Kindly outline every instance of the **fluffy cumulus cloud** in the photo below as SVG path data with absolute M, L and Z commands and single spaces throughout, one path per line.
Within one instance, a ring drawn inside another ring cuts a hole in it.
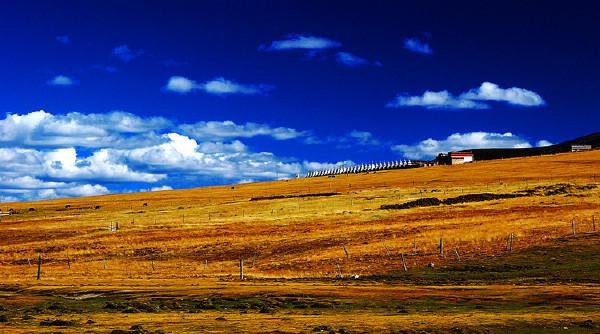
M 545 102 L 539 94 L 529 90 L 515 87 L 504 89 L 493 83 L 489 82 L 483 82 L 479 88 L 472 89 L 465 93 L 461 94 L 460 98 L 467 100 L 499 101 L 508 103 L 513 105 L 526 106 L 539 106 L 545 104 Z
M 269 51 L 296 50 L 315 51 L 342 47 L 341 43 L 324 37 L 322 37 L 294 34 L 296 35 L 288 35 L 286 39 L 272 41 L 270 45 L 260 45 L 258 50 Z
M 224 179 L 237 180 L 246 178 L 259 179 L 272 179 L 278 177 L 291 177 L 302 172 L 301 164 L 294 162 L 288 162 L 268 152 L 251 152 L 247 146 L 237 140 L 228 143 L 214 142 L 199 143 L 193 139 L 177 133 L 168 133 L 163 136 L 168 140 L 162 144 L 129 150 L 113 151 L 116 156 L 134 166 L 142 167 L 146 170 L 169 173 L 183 173 L 194 175 L 217 176 Z
M 0 119 L 0 146 L 38 147 L 42 146 L 63 147 L 75 146 L 90 147 L 123 146 L 127 144 L 124 139 L 130 135 L 138 135 L 137 141 L 151 141 L 156 140 L 149 132 L 161 130 L 172 126 L 171 122 L 161 117 L 152 117 L 142 118 L 138 116 L 120 111 L 115 111 L 103 114 L 83 114 L 74 112 L 63 115 L 55 115 L 41 110 L 25 114 L 9 114 L 4 119 Z
M 336 55 L 336 59 L 338 63 L 346 66 L 353 67 L 364 65 L 383 66 L 379 61 L 370 61 L 366 59 L 360 57 L 348 52 L 337 52 Z
M 203 91 L 206 93 L 214 95 L 221 95 L 221 96 L 237 94 L 242 95 L 261 95 L 266 93 L 274 88 L 270 85 L 262 84 L 257 85 L 253 84 L 242 84 L 220 77 L 214 79 L 203 83 L 199 83 L 193 80 L 180 76 L 171 76 L 164 88 L 165 90 L 181 94 L 185 94 L 196 91 Z
M 418 38 L 406 38 L 404 41 L 404 48 L 412 52 L 417 53 L 429 55 L 433 54 L 433 51 L 430 45 L 426 42 Z
M 179 127 L 183 133 L 191 136 L 197 139 L 207 139 L 216 138 L 220 139 L 239 138 L 248 138 L 258 136 L 266 136 L 271 137 L 277 140 L 285 140 L 292 139 L 304 136 L 306 132 L 297 130 L 292 128 L 282 127 L 272 127 L 267 124 L 260 124 L 251 122 L 243 124 L 237 124 L 231 121 L 227 121 L 219 122 L 215 121 L 203 122 L 205 121 L 192 124 L 184 124 Z
M 141 117 L 121 111 L 115 111 L 104 114 L 91 114 L 71 113 L 60 115 L 41 110 L 25 114 L 8 114 L 4 119 L 0 119 L 0 200 L 27 200 L 77 196 L 100 195 L 111 192 L 111 188 L 118 183 L 117 191 L 127 191 L 128 184 L 147 184 L 149 190 L 170 190 L 172 180 L 184 180 L 186 186 L 214 183 L 234 183 L 249 180 L 257 181 L 280 178 L 287 178 L 303 173 L 311 162 L 302 162 L 292 158 L 279 157 L 269 152 L 254 151 L 239 139 L 261 136 L 276 140 L 288 140 L 306 137 L 308 133 L 291 128 L 271 126 L 267 124 L 251 123 L 236 124 L 230 121 L 218 122 L 214 121 L 191 124 L 176 124 L 162 117 Z M 371 140 L 368 134 L 357 132 L 352 135 L 355 141 L 366 142 Z
M 517 135 L 510 133 L 471 132 L 469 133 L 456 133 L 451 135 L 444 139 L 436 139 L 430 138 L 419 142 L 413 145 L 395 145 L 391 149 L 409 159 L 432 159 L 440 153 L 470 149 L 485 148 L 525 148 L 532 147 L 529 141 Z
M 78 81 L 72 78 L 62 75 L 58 75 L 47 81 L 47 84 L 51 86 L 65 86 L 63 87 L 73 86 L 78 84 Z
M 131 49 L 128 45 L 124 44 L 125 45 L 120 45 L 113 48 L 112 53 L 112 55 L 120 60 L 125 63 L 127 63 L 137 58 L 143 54 L 143 50 L 137 50 Z
M 393 108 L 422 107 L 428 109 L 486 109 L 491 107 L 487 101 L 493 101 L 506 103 L 513 106 L 530 107 L 544 106 L 545 102 L 541 96 L 533 91 L 517 87 L 507 88 L 501 88 L 496 84 L 489 82 L 483 82 L 478 88 L 471 89 L 456 96 L 445 90 L 441 91 L 427 91 L 421 95 L 410 95 L 405 93 L 397 95 L 394 99 L 385 106 Z

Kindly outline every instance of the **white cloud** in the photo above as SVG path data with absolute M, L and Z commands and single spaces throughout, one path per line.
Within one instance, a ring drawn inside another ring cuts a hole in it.
M 72 197 L 91 196 L 108 194 L 109 190 L 104 186 L 97 184 L 85 184 L 74 182 L 66 182 L 44 181 L 35 177 L 27 176 L 14 177 L 0 176 L 0 191 L 6 193 L 11 193 L 17 196 L 0 196 L 1 201 L 17 201 L 23 199 L 27 200 L 44 199 L 48 199 L 62 197 Z
M 469 149 L 486 148 L 527 148 L 532 146 L 527 140 L 511 133 L 469 132 L 471 133 L 456 133 L 449 136 L 445 139 L 438 140 L 430 138 L 422 141 L 413 145 L 396 145 L 392 147 L 392 150 L 397 152 L 410 159 L 431 159 L 438 155 L 436 154 Z
M 105 187 L 97 184 L 93 185 L 89 184 L 76 184 L 65 188 L 51 189 L 44 189 L 33 191 L 26 193 L 22 194 L 23 197 L 28 200 L 61 198 L 76 197 L 93 196 L 104 195 L 111 192 Z
M 290 162 L 285 162 L 271 153 L 267 152 L 252 152 L 242 143 L 236 140 L 230 143 L 210 142 L 199 143 L 194 139 L 175 133 L 163 135 L 169 140 L 163 144 L 129 150 L 114 151 L 116 155 L 120 155 L 127 161 L 136 166 L 145 166 L 146 170 L 158 171 L 167 173 L 184 172 L 193 175 L 201 175 L 225 179 L 238 180 L 244 178 L 250 178 L 271 179 L 277 176 L 290 177 L 301 172 L 301 167 L 298 163 Z
M 339 149 L 355 149 L 362 150 L 369 149 L 367 150 L 377 149 L 389 145 L 389 143 L 385 143 L 375 137 L 372 133 L 365 131 L 353 130 L 341 136 L 329 136 L 323 139 L 313 135 L 308 134 L 303 142 L 306 144 L 332 144 Z
M 24 114 L 8 114 L 4 119 L 0 119 L 0 146 L 67 147 L 71 146 L 90 147 L 107 147 L 137 144 L 142 145 L 151 142 L 156 142 L 157 138 L 153 138 L 152 131 L 158 131 L 173 126 L 170 121 L 161 117 L 152 117 L 142 118 L 138 116 L 120 111 L 115 111 L 104 114 L 83 114 L 74 112 L 63 115 L 55 115 L 42 110 Z M 138 137 L 130 137 L 131 133 Z
M 135 50 L 131 49 L 128 45 L 121 45 L 114 47 L 112 51 L 112 55 L 124 62 L 127 63 L 142 55 L 143 54 L 143 50 Z
M 62 189 L 59 192 L 60 196 L 73 197 L 94 196 L 108 194 L 109 192 L 107 188 L 98 184 L 94 185 L 88 184 L 84 184 L 82 185 L 78 185 Z
M 55 86 L 71 86 L 76 85 L 79 83 L 77 81 L 69 77 L 62 75 L 58 75 L 53 78 L 47 82 L 48 85 Z
M 268 136 L 278 140 L 285 140 L 297 138 L 305 135 L 305 132 L 296 130 L 292 128 L 282 127 L 278 127 L 274 128 L 266 124 L 261 124 L 249 122 L 242 124 L 237 124 L 231 121 L 212 121 L 206 122 L 202 121 L 194 124 L 184 124 L 179 127 L 183 133 L 191 136 L 197 139 L 218 139 L 218 140 L 230 138 L 249 138 L 257 136 Z
M 165 185 L 164 186 L 154 187 L 151 188 L 150 191 L 160 191 L 173 190 L 173 188 L 169 186 Z
M 169 78 L 169 79 L 164 89 L 174 92 L 184 94 L 200 88 L 198 87 L 202 86 L 198 84 L 193 80 L 180 76 L 173 76 Z
M 272 89 L 272 86 L 263 84 L 258 85 L 250 84 L 242 84 L 220 77 L 214 79 L 201 84 L 200 84 L 193 80 L 180 76 L 172 76 L 168 81 L 165 87 L 166 90 L 182 94 L 189 93 L 195 91 L 203 91 L 209 94 L 225 96 L 224 95 L 238 94 L 243 95 L 260 95 L 265 93 Z
M 52 178 L 64 180 L 101 180 L 115 182 L 156 182 L 166 177 L 166 174 L 159 174 L 133 171 L 129 166 L 121 161 L 114 155 L 110 149 L 101 149 L 94 152 L 91 156 L 80 158 L 74 148 L 65 148 L 51 151 L 43 154 L 43 165 L 45 174 Z
M 288 128 L 250 122 L 239 124 L 229 121 L 177 125 L 162 117 L 142 117 L 116 110 L 105 114 L 83 114 L 74 112 L 63 115 L 56 115 L 41 110 L 25 114 L 8 114 L 4 119 L 0 119 L 0 198 L 26 200 L 105 194 L 110 192 L 115 183 L 131 183 L 160 184 L 146 189 L 167 189 L 166 183 L 177 185 L 185 180 L 186 184 L 193 185 L 289 178 L 305 171 L 306 166 L 319 162 L 301 162 L 293 158 L 279 157 L 269 152 L 253 151 L 237 138 L 247 138 L 263 136 L 278 140 L 306 137 L 311 133 Z M 372 145 L 377 142 L 370 133 L 354 131 L 345 136 L 347 144 Z
M 339 52 L 336 54 L 336 58 L 337 62 L 341 64 L 346 66 L 353 67 L 364 65 L 368 65 L 381 66 L 383 65 L 378 61 L 372 62 L 366 59 L 360 57 L 348 52 Z
M 240 84 L 220 77 L 213 80 L 209 81 L 204 84 L 203 89 L 206 93 L 218 95 L 238 94 L 253 95 L 261 94 L 266 92 L 271 89 L 271 86 L 265 85 L 246 85 Z
M 482 109 L 489 108 L 489 106 L 485 104 L 470 100 L 461 99 L 454 96 L 447 91 L 441 91 L 437 92 L 427 91 L 421 96 L 410 96 L 406 94 L 399 95 L 385 106 L 394 108 L 409 107 L 424 107 L 428 109 Z
M 475 100 L 498 101 L 506 102 L 513 105 L 526 106 L 540 106 L 545 104 L 545 102 L 540 95 L 532 91 L 515 87 L 504 89 L 493 83 L 489 82 L 483 82 L 479 88 L 469 90 L 468 92 L 461 94 L 461 99 Z
M 539 140 L 538 142 L 537 140 L 536 147 L 542 147 L 549 146 L 553 145 L 553 143 L 547 140 Z
M 0 176 L 16 178 L 21 177 L 41 177 L 61 181 L 100 180 L 114 182 L 156 182 L 166 177 L 166 175 L 158 173 L 136 172 L 117 158 L 109 149 L 101 149 L 86 157 L 79 157 L 75 148 L 64 148 L 47 151 L 41 151 L 33 149 L 11 148 L 1 148 L 0 153 Z
M 0 202 L 4 203 L 11 202 L 16 202 L 20 200 L 18 197 L 12 196 L 0 196 Z
M 433 50 L 429 44 L 417 38 L 406 38 L 404 41 L 404 47 L 408 50 L 412 52 L 430 55 L 433 54 Z
M 375 138 L 372 133 L 365 131 L 361 131 L 353 130 L 346 135 L 346 139 L 347 138 L 354 144 L 365 146 L 375 146 L 380 145 L 380 141 L 376 139 Z
M 292 50 L 299 50 L 315 51 L 341 47 L 341 43 L 327 38 L 321 37 L 302 35 L 289 35 L 288 39 L 272 41 L 270 45 L 268 46 L 263 45 L 259 46 L 259 50 L 271 51 Z
M 512 105 L 528 107 L 541 106 L 545 104 L 541 96 L 532 91 L 515 87 L 504 89 L 493 83 L 487 82 L 483 82 L 480 87 L 473 89 L 456 96 L 445 90 L 436 92 L 434 91 L 427 91 L 420 96 L 411 96 L 407 94 L 400 94 L 392 101 L 385 106 L 393 108 L 418 107 L 423 107 L 429 109 L 483 109 L 490 108 L 490 105 L 481 101 L 490 101 L 505 102 Z

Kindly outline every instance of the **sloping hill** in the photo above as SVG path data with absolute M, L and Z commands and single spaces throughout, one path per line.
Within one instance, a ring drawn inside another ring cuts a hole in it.
M 571 145 L 591 145 L 593 149 L 600 148 L 600 132 L 591 134 L 576 139 L 553 145 L 544 147 L 520 148 L 504 148 L 482 149 L 475 149 L 460 151 L 463 152 L 473 152 L 475 161 L 509 158 L 544 155 L 571 152 Z
M 600 170 L 600 150 L 491 161 L 455 166 L 439 166 L 225 186 L 20 203 L 2 203 L 1 210 L 14 212 L 0 221 L 0 333 L 83 333 L 234 333 L 566 333 L 597 333 L 600 321 L 600 189 L 596 173 Z M 245 280 L 239 279 L 239 259 L 243 259 Z

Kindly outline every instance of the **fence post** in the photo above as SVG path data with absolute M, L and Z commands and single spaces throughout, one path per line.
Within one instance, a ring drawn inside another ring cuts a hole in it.
M 71 268 L 71 264 L 70 257 L 67 253 L 67 263 L 69 271 Z
M 342 279 L 344 278 L 342 273 L 341 268 L 339 264 L 336 264 L 336 266 L 338 273 L 339 277 Z
M 405 262 L 405 257 L 404 253 L 401 253 L 401 257 L 403 269 L 404 273 L 405 272 L 407 271 L 406 260 Z
M 592 225 L 593 231 L 596 231 L 595 218 L 594 214 L 593 216 L 592 214 Z
M 207 270 L 208 268 L 208 261 L 209 260 L 205 259 L 204 264 L 204 269 Z
M 40 281 L 41 279 L 41 268 L 42 262 L 41 255 L 38 255 L 38 259 L 37 276 L 37 280 Z
M 572 233 L 574 237 L 576 234 L 576 228 L 574 218 L 572 221 Z
M 413 254 L 415 254 L 416 256 L 417 252 L 416 239 L 417 238 L 414 238 L 413 243 Z
M 243 257 L 240 257 L 239 264 L 240 281 L 244 279 L 244 262 Z
M 443 257 L 444 255 L 444 249 L 443 242 L 443 238 L 440 238 L 440 242 L 439 246 L 440 256 Z
M 349 254 L 345 245 L 343 245 L 343 249 L 345 253 L 345 255 L 347 259 L 349 258 Z

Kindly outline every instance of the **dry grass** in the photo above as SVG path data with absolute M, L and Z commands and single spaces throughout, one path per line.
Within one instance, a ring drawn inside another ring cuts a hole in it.
M 231 186 L 21 203 L 2 203 L 0 209 L 14 209 L 19 213 L 2 219 L 0 226 L 0 277 L 5 287 L 32 288 L 31 293 L 10 294 L 4 301 L 35 297 L 45 288 L 55 294 L 62 289 L 89 290 L 157 289 L 168 286 L 161 294 L 176 293 L 190 298 L 220 290 L 224 295 L 272 293 L 278 294 L 306 292 L 324 298 L 384 299 L 415 293 L 422 299 L 462 298 L 462 294 L 432 287 L 417 289 L 404 280 L 401 286 L 382 287 L 380 277 L 394 277 L 402 279 L 400 253 L 407 254 L 409 272 L 426 271 L 427 263 L 435 263 L 436 269 L 458 265 L 454 250 L 459 252 L 463 263 L 477 264 L 497 257 L 507 257 L 506 237 L 515 233 L 514 252 L 525 252 L 533 247 L 550 244 L 571 233 L 571 222 L 575 218 L 578 234 L 592 233 L 591 219 L 594 214 L 600 230 L 600 188 L 582 188 L 600 182 L 600 152 L 582 153 L 481 162 L 462 166 L 441 166 L 410 170 L 383 171 L 377 173 L 247 184 Z M 198 314 L 184 315 L 139 313 L 117 321 L 111 313 L 95 310 L 93 316 L 97 328 L 119 327 L 134 322 L 159 324 L 174 332 L 237 329 L 258 332 L 281 328 L 294 332 L 312 330 L 318 323 L 358 330 L 386 331 L 395 328 L 427 329 L 434 323 L 441 328 L 450 328 L 462 323 L 473 324 L 505 325 L 569 319 L 598 318 L 598 312 L 586 310 L 558 313 L 546 310 L 526 315 L 519 307 L 493 318 L 490 312 L 451 312 L 446 309 L 433 312 L 419 312 L 399 318 L 386 316 L 387 312 L 358 303 L 357 307 L 342 310 L 328 309 L 315 315 L 296 311 L 287 314 L 251 316 L 232 310 L 225 312 L 226 321 L 213 321 L 192 327 L 200 319 L 214 319 L 224 312 L 211 310 Z M 402 203 L 421 198 L 432 197 L 441 199 L 479 193 L 514 193 L 563 183 L 574 185 L 565 192 L 549 196 L 535 196 L 400 210 L 379 210 L 381 205 Z M 354 274 L 374 278 L 353 289 L 343 288 L 330 280 L 336 277 L 338 265 L 344 275 Z M 508 288 L 476 290 L 476 295 L 485 299 L 487 292 L 492 291 L 517 302 L 520 291 Z M 249 284 L 235 282 L 240 257 L 245 259 Z M 598 286 L 594 284 L 582 305 L 598 302 Z M 42 281 L 35 282 L 37 254 L 43 257 Z M 15 332 L 31 332 L 34 327 L 18 322 L 9 328 Z M 439 257 L 439 238 L 444 239 L 445 257 Z M 87 315 L 69 314 L 81 324 Z M 108 228 L 114 222 L 119 222 L 119 231 L 111 232 Z M 560 294 L 578 288 L 560 286 Z M 538 287 L 550 295 L 554 287 Z M 332 196 L 297 196 L 336 193 Z M 283 327 L 289 317 L 294 325 Z M 432 279 L 430 273 L 417 279 Z M 416 243 L 417 257 L 412 255 Z M 345 257 L 344 244 L 350 254 Z M 79 327 L 64 330 L 81 331 Z

